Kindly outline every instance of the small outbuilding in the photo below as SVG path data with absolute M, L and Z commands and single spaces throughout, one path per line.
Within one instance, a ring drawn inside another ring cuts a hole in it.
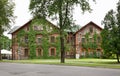
M 3 59 L 11 59 L 12 53 L 13 52 L 3 49 L 1 50 L 2 58 Z

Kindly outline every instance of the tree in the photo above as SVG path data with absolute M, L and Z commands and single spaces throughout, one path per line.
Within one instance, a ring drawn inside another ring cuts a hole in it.
M 9 27 L 10 29 L 10 23 L 13 22 L 14 18 L 13 13 L 14 4 L 12 0 L 0 0 L 0 39 L 2 39 L 3 32 L 7 30 Z M 0 40 L 0 59 L 1 61 L 1 49 L 2 45 L 1 44 L 2 44 Z
M 0 40 L 2 44 L 2 48 L 1 46 L 2 49 L 10 50 L 11 46 L 11 39 L 10 39 L 6 36 L 2 35 L 2 39 Z
M 117 12 L 114 12 L 114 10 L 110 10 L 106 15 L 103 21 L 104 26 L 105 25 L 103 30 L 101 34 L 102 38 L 102 47 L 104 50 L 105 54 L 108 53 L 106 54 L 110 53 L 108 54 L 112 53 L 110 54 L 116 54 L 117 60 L 117 62 L 120 62 L 119 60 L 120 50 L 120 39 L 119 41 L 120 37 L 120 28 L 119 30 L 120 24 L 120 0 L 117 5 L 118 5 L 117 8 Z
M 31 0 L 30 2 L 30 6 L 29 8 L 31 12 L 32 13 L 34 18 L 49 18 L 53 19 L 58 20 L 59 30 L 60 35 L 61 49 L 61 63 L 64 63 L 65 61 L 65 56 L 64 41 L 65 40 L 64 35 L 65 29 L 70 27 L 73 22 L 73 17 L 72 12 L 75 6 L 75 5 L 79 5 L 81 8 L 83 12 L 88 11 L 90 11 L 91 10 L 88 0 Z M 94 1 L 96 0 L 92 0 Z

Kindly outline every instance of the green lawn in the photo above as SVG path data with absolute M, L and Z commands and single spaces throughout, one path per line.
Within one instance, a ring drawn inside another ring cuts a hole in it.
M 34 59 L 32 60 L 4 60 L 0 61 L 1 62 L 17 63 L 23 63 L 28 64 L 26 63 L 31 64 L 45 64 L 58 65 L 62 65 L 75 66 L 79 66 L 90 67 L 94 67 L 107 68 L 111 68 L 120 69 L 120 64 L 117 63 L 116 59 L 66 59 L 65 63 L 64 64 L 59 62 L 61 61 L 58 59 Z

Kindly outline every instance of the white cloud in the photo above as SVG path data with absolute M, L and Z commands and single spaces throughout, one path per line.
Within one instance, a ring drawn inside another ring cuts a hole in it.
M 96 0 L 96 4 L 92 2 L 90 2 L 91 6 L 92 10 L 93 9 L 92 13 L 88 13 L 88 12 L 83 15 L 82 13 L 81 15 L 81 11 L 80 8 L 77 7 L 74 12 L 74 18 L 76 21 L 75 23 L 80 25 L 82 26 L 86 24 L 90 21 L 92 21 L 98 24 L 99 25 L 101 25 L 101 19 L 102 21 L 105 15 L 110 9 L 115 9 L 116 7 L 116 2 L 117 4 L 118 0 Z M 31 16 L 29 10 L 29 6 L 30 0 L 15 0 L 15 3 L 16 5 L 14 13 L 16 17 L 17 16 L 16 20 L 15 21 L 16 23 L 11 27 L 16 26 L 21 26 L 31 19 Z M 7 35 L 6 33 L 5 35 Z
M 76 19 L 76 23 L 82 26 L 86 24 L 90 21 L 92 21 L 98 24 L 99 25 L 101 25 L 101 21 L 105 18 L 104 17 L 109 10 L 117 8 L 116 7 L 116 2 L 117 4 L 118 0 L 96 0 L 96 4 L 92 2 L 89 4 L 91 4 L 91 8 L 93 9 L 92 13 L 88 13 L 88 12 L 83 15 L 81 13 L 80 8 L 76 8 L 74 15 L 74 19 Z M 101 27 L 103 27 L 102 25 Z

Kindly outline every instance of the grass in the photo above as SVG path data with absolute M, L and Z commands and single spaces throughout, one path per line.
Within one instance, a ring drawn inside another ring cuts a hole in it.
M 60 63 L 60 60 L 58 59 L 34 59 L 32 60 L 4 60 L 0 61 L 1 62 L 17 63 L 32 64 L 47 64 L 56 65 L 60 65 L 75 66 L 90 67 L 94 67 L 105 68 L 109 68 L 120 69 L 120 64 L 117 63 L 116 59 L 66 59 L 65 63 Z

